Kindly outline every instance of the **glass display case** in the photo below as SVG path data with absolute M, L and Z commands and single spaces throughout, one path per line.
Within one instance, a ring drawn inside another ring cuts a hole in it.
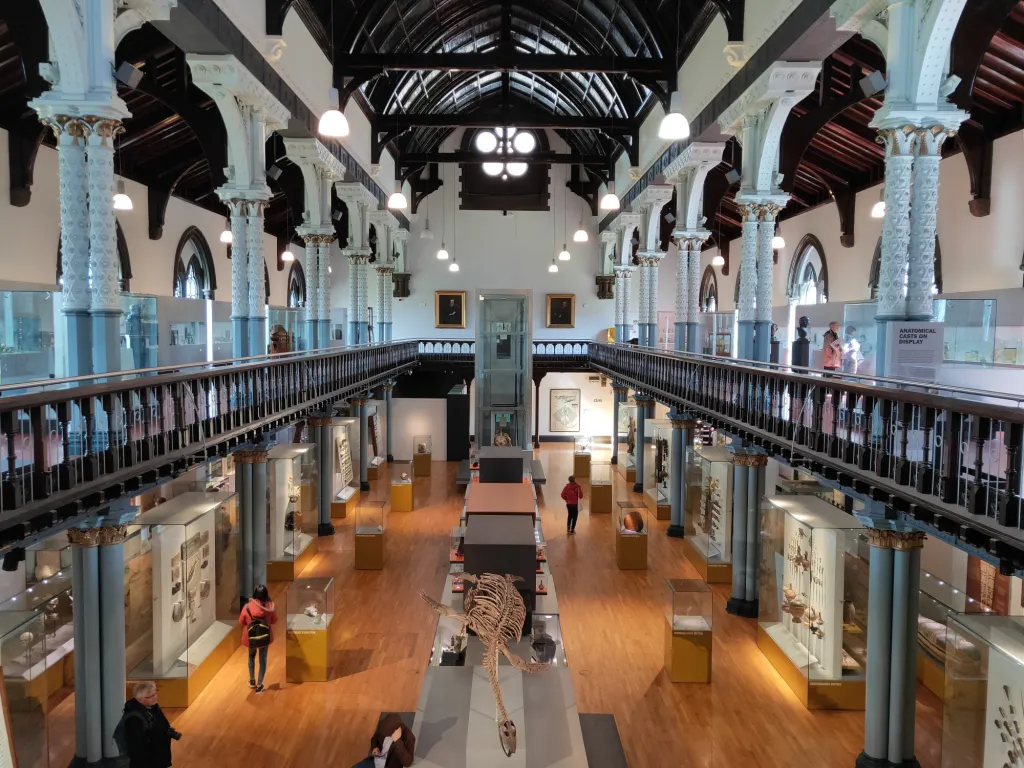
M 276 307 L 268 307 L 267 316 L 267 344 L 269 353 L 277 353 L 292 352 L 301 348 L 299 339 L 304 323 L 301 310 Z
M 616 559 L 618 568 L 622 570 L 647 569 L 647 556 L 648 514 L 645 506 L 626 501 L 618 501 L 615 531 L 616 543 Z
M 2 292 L 3 311 L 0 317 L 0 384 L 7 385 L 48 379 L 58 375 L 55 348 L 55 312 L 60 313 L 60 294 L 46 291 L 11 290 Z
M 868 557 L 865 529 L 851 516 L 812 496 L 766 498 L 760 509 L 760 538 L 758 646 L 798 697 L 810 709 L 860 710 L 864 709 L 867 629 Z
M 592 447 L 593 441 L 589 436 L 576 436 L 574 439 L 574 450 L 573 473 L 577 480 L 590 478 L 591 474 Z
M 992 299 L 936 299 L 933 303 L 934 321 L 943 323 L 943 360 L 954 362 L 970 362 L 991 363 L 995 362 L 996 345 L 996 301 Z M 1003 356 L 1006 360 L 1005 350 Z
M 157 303 L 156 297 L 125 293 L 120 295 L 122 313 L 120 330 L 122 347 L 121 351 L 122 369 L 126 370 L 155 367 L 159 364 L 158 356 L 159 348 L 159 327 Z
M 365 500 L 359 503 L 356 510 L 355 537 L 355 568 L 361 570 L 365 569 L 372 570 L 383 569 L 385 561 L 385 544 L 386 506 L 384 502 Z
M 431 473 L 432 451 L 432 439 L 431 435 L 416 435 L 413 439 L 413 474 L 418 477 L 429 477 Z
M 530 643 L 530 661 L 534 663 L 548 663 L 554 666 L 566 666 L 567 664 L 558 616 L 553 614 L 540 614 L 536 613 L 532 615 L 529 639 Z
M 350 418 L 334 418 L 331 425 L 332 439 L 332 465 L 331 514 L 332 518 L 344 518 L 353 513 L 358 495 L 358 419 Z
M 331 664 L 330 630 L 335 610 L 334 577 L 296 579 L 289 588 L 287 594 L 286 645 L 286 681 L 296 683 L 311 681 L 326 681 L 330 678 Z
M 732 583 L 731 553 L 732 549 L 733 479 L 734 473 L 733 456 L 725 447 L 711 446 L 697 446 L 688 451 L 686 509 L 684 516 L 684 550 L 688 559 L 704 580 L 710 583 Z
M 919 590 L 919 603 L 917 633 L 917 679 L 937 696 L 942 697 L 945 680 L 945 668 L 949 636 L 947 625 L 949 618 L 957 615 L 958 611 L 923 590 Z
M 666 419 L 650 419 L 645 422 L 645 430 L 652 438 L 645 461 L 645 469 L 643 481 L 644 502 L 657 520 L 669 520 L 671 516 L 670 511 L 669 487 L 671 460 L 671 422 Z
M 129 682 L 155 680 L 165 707 L 185 707 L 190 705 L 239 643 L 237 602 L 239 594 L 240 545 L 235 494 L 220 492 L 183 492 L 136 518 L 137 524 L 129 526 L 125 545 L 126 656 Z
M 392 512 L 412 512 L 414 507 L 413 498 L 413 466 L 411 461 L 396 461 L 391 464 L 390 498 Z
M 267 517 L 268 531 L 267 577 L 271 581 L 293 580 L 306 566 L 317 552 L 318 506 L 318 480 L 316 468 L 316 445 L 312 443 L 285 443 L 272 447 L 267 453 L 268 513 Z
M 618 466 L 625 476 L 627 483 L 635 483 L 637 415 L 637 407 L 635 403 L 630 402 L 621 404 L 619 408 L 619 425 L 620 433 L 625 434 L 625 446 L 620 445 L 619 460 Z M 620 450 L 624 447 L 625 451 Z
M 703 354 L 728 357 L 733 356 L 733 348 L 736 318 L 736 312 L 704 312 L 699 315 L 700 319 L 703 343 Z
M 369 481 L 378 479 L 385 466 L 387 457 L 386 436 L 386 408 L 383 400 L 368 400 L 367 404 L 368 444 L 368 464 L 367 473 Z
M 48 648 L 44 617 L 33 611 L 2 611 L 0 615 L 0 663 L 2 667 L 5 700 L 9 719 L 8 731 L 12 742 L 11 750 L 18 766 L 46 766 L 48 761 L 47 720 L 48 708 L 45 664 Z
M 233 358 L 234 330 L 231 317 L 231 301 L 210 301 L 209 316 L 212 327 L 212 350 L 211 354 L 212 360 L 225 360 Z
M 609 461 L 593 461 L 591 465 L 591 484 L 590 513 L 605 514 L 611 513 L 613 497 L 612 486 L 612 468 Z
M 712 659 L 712 592 L 705 581 L 688 579 L 667 579 L 670 595 L 670 607 L 666 622 L 665 669 L 673 683 L 695 682 L 704 683 L 711 681 Z
M 874 375 L 877 369 L 877 325 L 875 319 L 878 305 L 874 302 L 858 302 L 845 304 L 843 312 L 843 347 L 842 366 L 844 372 L 865 375 Z

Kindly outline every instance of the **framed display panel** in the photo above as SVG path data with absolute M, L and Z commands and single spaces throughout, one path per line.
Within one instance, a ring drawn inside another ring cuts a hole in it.
M 761 560 L 758 577 L 759 590 L 758 645 L 795 694 L 810 709 L 864 709 L 867 630 L 867 545 L 864 529 L 853 517 L 812 496 L 766 498 L 760 509 Z
M 359 423 L 357 418 L 334 418 L 331 425 L 332 439 L 331 443 L 332 457 L 332 465 L 331 514 L 332 518 L 344 518 L 354 513 L 358 497 L 358 445 Z
M 665 667 L 672 683 L 691 682 L 710 683 L 712 666 L 712 630 L 713 624 L 712 607 L 713 603 L 711 590 L 703 580 L 668 579 L 670 606 L 666 621 Z
M 373 480 L 378 479 L 380 471 L 385 467 L 387 452 L 385 439 L 386 433 L 386 404 L 381 400 L 371 400 L 367 402 L 368 420 L 368 455 L 369 459 L 368 472 L 368 479 Z
M 590 494 L 590 513 L 608 514 L 612 512 L 613 493 L 612 488 L 612 467 L 609 461 L 595 461 L 591 463 Z
M 575 328 L 575 294 L 546 294 L 546 328 Z
M 581 389 L 556 389 L 552 388 L 549 394 L 549 431 L 554 433 L 579 432 L 581 423 Z
M 1021 733 L 1024 728 L 1024 618 L 974 614 L 962 614 L 947 620 L 947 647 L 944 683 L 941 767 L 946 768 L 1002 768 L 1006 765 L 1020 766 L 1024 757 Z
M 647 568 L 648 513 L 646 507 L 625 501 L 619 501 L 617 505 L 615 533 L 616 559 L 619 570 L 643 570 Z
M 286 600 L 286 681 L 296 683 L 328 680 L 331 672 L 330 653 L 330 628 L 333 620 L 335 607 L 334 578 L 303 578 L 295 580 L 288 590 Z
M 431 473 L 432 451 L 432 435 L 416 435 L 413 439 L 413 475 L 419 477 L 429 477 Z
M 620 451 L 619 467 L 625 476 L 627 483 L 635 483 L 636 454 L 637 406 L 633 403 L 625 403 L 620 405 L 620 424 L 624 423 L 625 427 L 622 431 L 625 435 L 625 452 Z
M 0 670 L 3 676 L 3 705 L 5 721 L 2 732 L 4 744 L 0 744 L 0 760 L 7 760 L 6 765 L 25 766 L 46 765 L 48 750 L 47 727 L 47 712 L 48 708 L 45 669 L 45 661 L 47 653 L 46 633 L 42 616 L 32 611 L 10 611 L 0 613 Z
M 644 445 L 647 452 L 643 482 L 645 504 L 657 520 L 670 520 L 669 484 L 670 480 L 669 472 L 671 465 L 671 421 L 663 419 L 647 420 L 645 428 L 651 437 L 650 447 Z
M 385 561 L 385 545 L 386 505 L 383 501 L 361 501 L 356 510 L 355 539 L 355 568 L 360 570 L 364 569 L 375 570 L 383 569 Z
M 732 583 L 732 530 L 734 466 L 732 454 L 726 448 L 713 446 L 699 446 L 691 450 L 688 463 L 687 496 L 687 507 L 684 524 L 685 528 L 684 551 L 702 578 L 711 583 Z
M 466 325 L 466 291 L 435 291 L 435 328 L 448 329 L 464 329 Z
M 292 580 L 297 577 L 316 554 L 317 544 L 318 511 L 316 501 L 318 497 L 318 477 L 316 471 L 316 445 L 309 443 L 280 444 L 268 450 L 267 473 L 269 503 L 267 520 L 268 530 L 268 548 L 267 577 L 270 581 Z
M 391 464 L 390 501 L 392 512 L 413 512 L 413 465 L 411 461 L 396 461 Z
M 235 495 L 221 492 L 186 492 L 139 516 L 126 541 L 126 651 L 129 689 L 135 681 L 155 680 L 163 702 L 170 707 L 188 707 L 211 680 L 239 643 L 236 609 L 239 592 L 240 543 Z

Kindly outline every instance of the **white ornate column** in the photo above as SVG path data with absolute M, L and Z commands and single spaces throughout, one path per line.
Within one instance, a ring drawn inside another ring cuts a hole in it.
M 241 199 L 225 199 L 229 208 L 232 239 L 231 252 L 231 310 L 232 332 L 232 357 L 237 358 L 246 357 L 249 349 L 249 337 L 248 318 L 249 314 L 248 251 L 248 230 L 247 215 L 248 203 Z
M 615 295 L 614 298 L 615 302 L 614 319 L 613 326 L 615 330 L 615 338 L 616 342 L 621 343 L 625 341 L 622 328 L 622 321 L 624 301 L 625 279 L 619 267 L 614 267 L 615 288 L 614 286 Z
M 350 344 L 365 344 L 368 340 L 368 315 L 367 311 L 368 291 L 368 260 L 370 256 L 369 238 L 370 212 L 375 212 L 378 202 L 375 196 L 358 182 L 336 182 L 335 187 L 339 197 L 346 205 L 349 227 L 347 247 L 343 252 L 349 259 L 349 318 Z
M 770 361 L 773 297 L 773 278 L 774 252 L 772 242 L 775 235 L 776 217 L 785 205 L 779 202 L 769 202 L 761 205 L 761 220 L 759 226 L 758 262 L 757 271 L 757 288 L 755 314 L 755 342 L 754 359 L 763 362 Z
M 639 255 L 641 263 L 640 345 L 645 346 L 657 346 L 658 271 L 664 252 L 660 251 L 662 212 L 671 199 L 674 188 L 669 184 L 664 183 L 664 177 L 657 177 L 633 200 L 633 208 L 640 214 L 640 242 Z
M 305 268 L 306 296 L 303 314 L 305 327 L 304 349 L 316 349 L 324 344 L 319 337 L 319 322 L 321 301 L 319 275 L 322 267 L 321 242 L 324 236 L 318 233 L 313 228 L 299 227 L 295 231 L 303 238 L 305 245 Z
M 675 339 L 674 348 L 678 351 L 683 351 L 687 349 L 687 322 L 689 315 L 690 294 L 689 287 L 689 258 L 692 240 L 688 239 L 683 239 L 678 242 L 676 284 L 675 321 Z
M 258 355 L 267 353 L 266 334 L 267 306 L 265 260 L 263 245 L 264 220 L 263 215 L 266 202 L 262 200 L 254 200 L 247 203 L 247 265 L 249 334 L 249 344 L 248 355 Z
M 639 338 L 639 346 L 649 346 L 648 325 L 647 327 L 650 297 L 649 290 L 649 272 L 650 270 L 648 261 L 644 255 L 640 253 L 639 283 L 638 340 Z
M 620 265 L 615 268 L 616 276 L 621 282 L 621 293 L 620 311 L 617 321 L 617 340 L 627 344 L 630 340 L 631 323 L 630 318 L 630 297 L 632 285 L 632 277 L 636 269 L 631 265 Z
M 330 234 L 322 235 L 318 250 L 319 255 L 317 281 L 318 285 L 317 296 L 318 301 L 317 320 L 318 325 L 317 340 L 320 347 L 330 347 L 331 335 L 331 310 L 333 306 L 331 284 L 331 261 L 332 245 L 335 240 L 334 232 Z
M 939 204 L 939 167 L 941 159 L 941 148 L 946 138 L 956 132 L 940 125 L 935 125 L 917 130 L 915 158 L 913 174 L 912 213 L 909 253 L 907 289 L 907 319 L 912 320 L 927 321 L 932 319 L 933 313 L 932 287 L 935 283 L 934 262 L 937 220 Z
M 358 298 L 357 305 L 359 343 L 364 344 L 369 343 L 369 315 L 368 311 L 369 301 L 369 255 L 361 255 L 357 261 L 358 280 L 357 285 Z
M 659 272 L 661 261 L 666 254 L 663 252 L 655 252 L 648 255 L 649 270 L 648 277 L 649 284 L 648 291 L 649 295 L 648 304 L 648 346 L 654 347 L 658 346 L 658 303 L 659 281 Z
M 377 328 L 376 337 L 376 341 L 381 342 L 385 341 L 386 332 L 385 328 L 386 318 L 385 299 L 386 289 L 386 279 L 390 279 L 390 273 L 387 267 L 381 266 L 375 266 L 376 280 L 376 322 Z
M 700 266 L 701 250 L 704 239 L 692 239 L 689 257 L 689 267 L 688 290 L 689 294 L 687 322 L 687 351 L 698 354 L 701 350 L 699 343 L 700 283 L 702 275 Z
M 740 268 L 736 278 L 740 280 L 739 293 L 739 303 L 737 307 L 738 331 L 738 358 L 748 360 L 753 359 L 754 354 L 753 343 L 756 301 L 759 218 L 760 203 L 737 200 L 743 221 L 742 230 L 742 251 Z
M 348 332 L 346 340 L 346 345 L 355 345 L 359 343 L 359 332 L 357 307 L 359 306 L 359 285 L 358 250 L 345 249 L 342 254 L 348 259 Z

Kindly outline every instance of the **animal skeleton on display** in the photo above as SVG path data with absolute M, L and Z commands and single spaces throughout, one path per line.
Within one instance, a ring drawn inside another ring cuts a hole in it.
M 520 641 L 526 617 L 525 604 L 514 584 L 522 578 L 511 575 L 482 574 L 478 576 L 463 572 L 462 577 L 469 586 L 464 595 L 465 614 L 460 614 L 432 599 L 421 590 L 419 596 L 441 616 L 460 622 L 475 633 L 484 646 L 483 665 L 489 677 L 499 713 L 498 738 L 507 757 L 516 751 L 516 729 L 505 708 L 498 681 L 498 656 L 502 653 L 517 670 L 529 673 L 547 671 L 549 663 L 531 663 L 510 652 L 508 646 L 511 641 Z

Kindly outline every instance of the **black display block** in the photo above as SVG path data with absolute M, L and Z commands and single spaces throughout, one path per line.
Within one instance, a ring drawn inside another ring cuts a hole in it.
M 792 355 L 791 366 L 805 367 L 809 366 L 810 354 L 810 342 L 806 339 L 798 339 L 792 343 Z
M 517 447 L 500 447 L 486 446 L 479 450 L 480 483 L 522 483 L 524 454 L 523 450 Z
M 522 577 L 522 581 L 516 584 L 526 606 L 528 617 L 532 615 L 535 607 L 536 573 L 537 564 L 533 520 L 529 515 L 493 515 L 477 514 L 469 517 L 463 542 L 464 572 L 476 575 L 487 573 L 502 575 L 509 574 Z

